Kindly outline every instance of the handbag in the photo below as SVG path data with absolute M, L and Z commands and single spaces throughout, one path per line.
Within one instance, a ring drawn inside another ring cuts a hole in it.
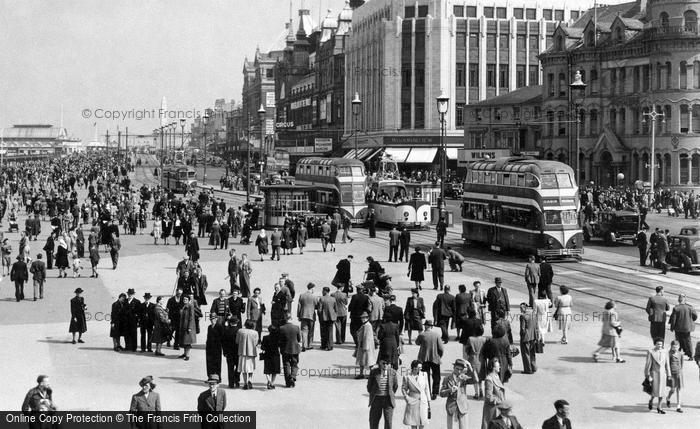
M 431 419 L 432 418 L 432 414 L 430 404 L 430 402 L 428 402 L 428 411 L 427 415 L 428 419 Z
M 558 307 L 553 315 L 553 319 L 555 320 L 558 320 L 559 318 L 559 309 Z
M 520 351 L 518 347 L 514 345 L 511 345 L 509 350 L 511 355 L 511 357 L 517 357 L 520 353 Z
M 624 329 L 620 326 L 616 326 L 615 329 L 619 337 L 620 335 L 621 337 L 621 334 L 623 330 Z
M 644 381 L 642 382 L 643 390 L 646 393 L 650 395 L 651 395 L 652 391 L 653 391 L 651 382 L 645 377 Z
M 260 352 L 259 354 L 259 358 L 262 362 L 263 361 L 266 359 L 266 354 L 264 352 Z
M 540 339 L 535 342 L 535 353 L 536 353 L 540 354 L 544 352 L 544 342 Z

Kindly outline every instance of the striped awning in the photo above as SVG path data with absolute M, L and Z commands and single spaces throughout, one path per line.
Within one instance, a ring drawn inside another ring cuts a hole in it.
M 342 158 L 349 159 L 354 159 L 365 160 L 370 158 L 382 149 L 370 148 L 357 149 L 357 156 L 355 156 L 355 149 L 352 149 L 347 153 Z

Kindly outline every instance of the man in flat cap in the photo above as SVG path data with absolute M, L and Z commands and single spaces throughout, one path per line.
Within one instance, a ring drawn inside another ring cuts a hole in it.
M 453 372 L 448 376 L 443 379 L 439 395 L 446 398 L 447 427 L 452 429 L 455 418 L 457 420 L 459 429 L 468 429 L 468 401 L 467 386 L 475 381 L 478 381 L 478 377 L 469 363 L 463 359 L 457 359 L 453 365 Z
M 522 427 L 515 416 L 512 413 L 512 404 L 507 400 L 505 400 L 496 406 L 499 412 L 499 416 L 489 422 L 488 429 L 522 429 Z

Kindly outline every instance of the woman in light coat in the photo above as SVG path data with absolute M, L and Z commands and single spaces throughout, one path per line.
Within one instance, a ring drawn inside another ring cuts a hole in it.
M 422 371 L 422 365 L 420 361 L 414 360 L 411 364 L 411 371 L 403 377 L 402 388 L 402 392 L 406 401 L 406 406 L 403 419 L 403 424 L 415 429 L 421 429 L 427 426 L 429 422 L 428 417 L 429 403 L 431 396 L 429 384 L 426 373 Z
M 545 342 L 545 337 L 546 333 L 551 331 L 551 322 L 549 314 L 549 309 L 552 305 L 551 301 L 547 298 L 545 289 L 538 292 L 538 298 L 534 302 L 534 313 L 536 317 L 538 330 L 543 343 Z
M 505 401 L 505 389 L 501 381 L 499 373 L 501 364 L 499 360 L 494 359 L 490 361 L 487 375 L 485 379 L 485 396 L 482 415 L 482 429 L 488 429 L 490 421 L 496 418 L 498 415 L 497 405 Z
M 668 355 L 668 360 L 670 371 L 670 375 L 671 385 L 666 400 L 666 404 L 670 409 L 672 394 L 676 392 L 677 406 L 676 411 L 682 413 L 683 411 L 681 405 L 681 390 L 684 384 L 683 379 L 683 354 L 680 349 L 679 342 L 674 339 L 671 343 Z M 697 360 L 700 356 L 696 356 Z
M 610 301 L 605 305 L 605 309 L 602 316 L 602 325 L 601 338 L 598 343 L 599 348 L 593 353 L 593 358 L 597 363 L 599 359 L 599 353 L 606 348 L 610 348 L 612 351 L 612 358 L 618 363 L 623 363 L 626 361 L 620 357 L 620 336 L 617 330 L 621 330 L 621 324 L 617 313 L 615 309 L 615 305 L 614 301 Z
M 152 337 L 152 342 L 156 344 L 155 356 L 164 356 L 161 350 L 162 348 L 162 344 L 170 340 L 172 334 L 172 330 L 170 326 L 171 322 L 167 311 L 164 307 L 163 297 L 159 296 L 156 300 L 156 305 L 154 309 L 155 316 L 154 321 L 154 327 Z
M 360 374 L 355 377 L 356 379 L 360 379 L 364 378 L 364 371 L 376 363 L 377 359 L 376 353 L 374 332 L 372 326 L 369 322 L 369 316 L 365 311 L 361 317 L 362 324 L 356 334 L 357 340 L 357 344 L 355 353 L 356 363 L 360 368 Z
M 246 320 L 244 327 L 237 332 L 236 343 L 238 346 L 238 370 L 243 376 L 244 383 L 243 390 L 249 390 L 253 388 L 252 381 L 252 376 L 255 369 L 256 359 L 258 355 L 257 347 L 258 341 L 258 335 L 254 329 L 254 322 L 250 320 Z
M 571 330 L 572 318 L 572 298 L 569 294 L 569 288 L 561 285 L 560 290 L 561 295 L 555 298 L 554 302 L 555 312 L 557 315 L 557 319 L 559 323 L 559 328 L 562 332 L 561 344 L 568 344 L 567 336 L 568 330 Z
M 180 358 L 184 358 L 185 362 L 189 360 L 190 351 L 193 344 L 196 344 L 196 320 L 198 308 L 193 303 L 190 295 L 182 295 L 183 308 L 180 311 L 179 331 L 180 339 L 179 343 L 184 347 L 184 353 L 178 357 Z M 201 317 L 201 311 L 199 315 Z
M 658 398 L 657 412 L 665 415 L 665 411 L 661 408 L 663 392 L 667 379 L 670 377 L 671 373 L 668 357 L 668 353 L 663 346 L 663 340 L 657 337 L 654 341 L 654 348 L 647 352 L 645 367 L 645 377 L 651 384 L 652 389 L 648 405 L 649 410 L 652 410 L 654 398 Z

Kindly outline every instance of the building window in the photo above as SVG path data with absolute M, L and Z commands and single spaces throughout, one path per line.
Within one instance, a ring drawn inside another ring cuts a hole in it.
M 687 89 L 687 62 L 683 60 L 680 64 L 680 72 L 679 77 L 680 89 Z
M 555 10 L 555 12 L 554 17 L 556 21 L 564 21 L 564 10 Z
M 529 68 L 529 85 L 539 85 L 539 66 L 535 65 L 530 65 Z
M 507 50 L 509 47 L 509 34 L 500 34 L 499 39 L 499 48 L 502 50 Z
M 415 87 L 418 88 L 423 88 L 425 85 L 425 79 L 424 64 L 422 63 L 416 63 L 415 66 Z
M 403 68 L 401 73 L 402 79 L 402 88 L 410 88 L 411 86 L 411 81 L 412 73 L 410 68 Z
M 619 126 L 618 133 L 622 135 L 626 135 L 626 110 L 625 108 L 621 108 L 619 112 Z
M 565 114 L 563 111 L 559 111 L 557 115 L 557 127 L 558 131 L 557 135 L 562 136 L 566 134 L 566 127 Z
M 418 17 L 426 17 L 428 14 L 428 6 L 426 5 L 421 5 L 423 6 L 418 6 Z
M 640 66 L 635 66 L 633 70 L 633 92 L 636 93 L 640 91 L 641 75 L 641 70 Z
M 405 8 L 404 17 L 407 18 L 414 18 L 415 16 L 415 6 L 408 6 L 406 7 Z
M 453 9 L 453 12 L 454 16 L 459 17 L 463 17 L 464 15 L 464 6 L 459 6 L 455 5 Z
M 410 33 L 403 33 L 402 36 L 402 52 L 407 54 L 408 57 L 410 57 L 410 53 L 412 49 L 412 37 Z
M 639 126 L 640 116 L 639 109 L 635 107 L 634 106 L 631 110 L 632 130 L 632 134 L 637 135 L 635 134 L 639 134 Z
M 499 64 L 499 84 L 500 88 L 508 88 L 509 86 L 509 80 L 508 65 L 506 64 Z
M 626 92 L 626 67 L 625 69 L 624 67 L 619 69 L 619 90 L 620 94 L 625 94 Z
M 659 19 L 661 28 L 664 32 L 669 30 L 669 17 L 668 13 L 664 12 L 662 12 Z
M 564 49 L 564 39 L 561 35 L 556 38 L 556 45 L 555 50 L 558 51 L 563 51 Z
M 498 7 L 496 10 L 496 17 L 499 19 L 505 19 L 506 17 L 506 8 L 504 7 Z
M 559 73 L 558 80 L 558 85 L 559 89 L 558 93 L 560 98 L 565 97 L 566 97 L 567 91 L 567 86 L 566 77 L 564 73 Z
M 586 46 L 589 47 L 594 47 L 595 45 L 595 32 L 592 30 L 588 32 L 586 36 Z
M 496 68 L 495 64 L 487 64 L 487 86 L 490 87 L 496 87 Z
M 469 86 L 473 88 L 478 88 L 479 86 L 479 64 L 471 63 L 469 65 Z
M 529 38 L 529 48 L 531 53 L 538 53 L 539 51 L 539 36 L 537 35 L 530 35 Z
M 415 106 L 415 127 L 413 127 L 417 129 L 421 129 L 425 128 L 424 117 L 424 104 L 422 103 L 416 103 Z
M 469 36 L 469 48 L 472 49 L 478 49 L 479 47 L 479 34 L 477 33 L 470 33 Z
M 488 35 L 487 33 L 487 49 L 491 49 L 495 50 L 496 48 L 496 34 L 489 33 Z
M 547 82 L 548 94 L 551 98 L 555 95 L 555 91 L 554 74 L 552 73 L 548 73 L 547 76 Z
M 524 17 L 524 9 L 522 8 L 514 8 L 513 12 L 515 20 L 516 19 L 523 19 Z
M 536 18 L 536 9 L 534 8 L 526 8 L 526 19 L 529 20 L 535 20 Z
M 546 37 L 546 49 L 551 49 L 551 48 L 553 44 L 553 36 L 549 35 L 547 36 Z
M 457 32 L 456 35 L 456 45 L 457 49 L 464 49 L 466 46 L 466 33 L 464 32 Z
M 690 32 L 697 33 L 698 28 L 697 27 L 697 14 L 694 10 L 689 10 L 684 13 L 684 25 L 685 31 Z
M 456 127 L 459 128 L 463 128 L 464 126 L 464 113 L 465 103 L 457 103 L 456 106 Z
M 598 126 L 598 111 L 595 109 L 591 109 L 589 113 L 590 122 L 589 120 L 590 128 L 590 135 L 598 135 L 599 131 Z
M 700 133 L 700 105 L 693 105 L 692 110 L 692 132 L 698 134 L 696 133 Z
M 464 63 L 457 63 L 456 66 L 456 86 L 459 87 L 465 87 L 466 85 L 466 64 Z
M 689 109 L 688 105 L 684 104 L 680 106 L 680 133 L 689 133 L 690 127 L 690 120 Z
M 519 52 L 524 52 L 526 48 L 526 35 L 520 34 L 519 33 L 516 37 L 516 47 Z
M 411 104 L 409 103 L 402 103 L 401 106 L 401 128 L 406 129 L 410 128 L 411 126 Z
M 570 19 L 572 20 L 576 20 L 578 19 L 580 15 L 579 11 L 572 11 L 574 10 L 570 11 Z
M 466 9 L 466 16 L 469 17 L 476 17 L 477 15 L 477 10 L 476 6 L 467 6 Z
M 269 78 L 274 78 L 274 69 L 272 68 L 268 68 L 270 69 L 266 69 L 266 78 L 271 79 Z
M 643 91 L 647 91 L 650 89 L 651 71 L 650 65 L 644 65 L 642 68 L 642 89 Z
M 665 88 L 667 89 L 671 89 L 672 85 L 671 86 L 672 78 L 672 67 L 671 62 L 666 62 L 666 84 Z
M 525 82 L 526 70 L 525 65 L 517 65 L 516 68 L 516 88 L 520 88 L 525 86 Z
M 424 52 L 425 50 L 425 33 L 423 32 L 416 32 L 415 35 L 415 50 L 417 53 L 420 52 Z
M 550 9 L 543 9 L 543 19 L 551 21 L 552 19 L 552 10 Z
M 492 7 L 484 7 L 483 10 L 483 14 L 485 18 L 494 18 L 494 8 Z

